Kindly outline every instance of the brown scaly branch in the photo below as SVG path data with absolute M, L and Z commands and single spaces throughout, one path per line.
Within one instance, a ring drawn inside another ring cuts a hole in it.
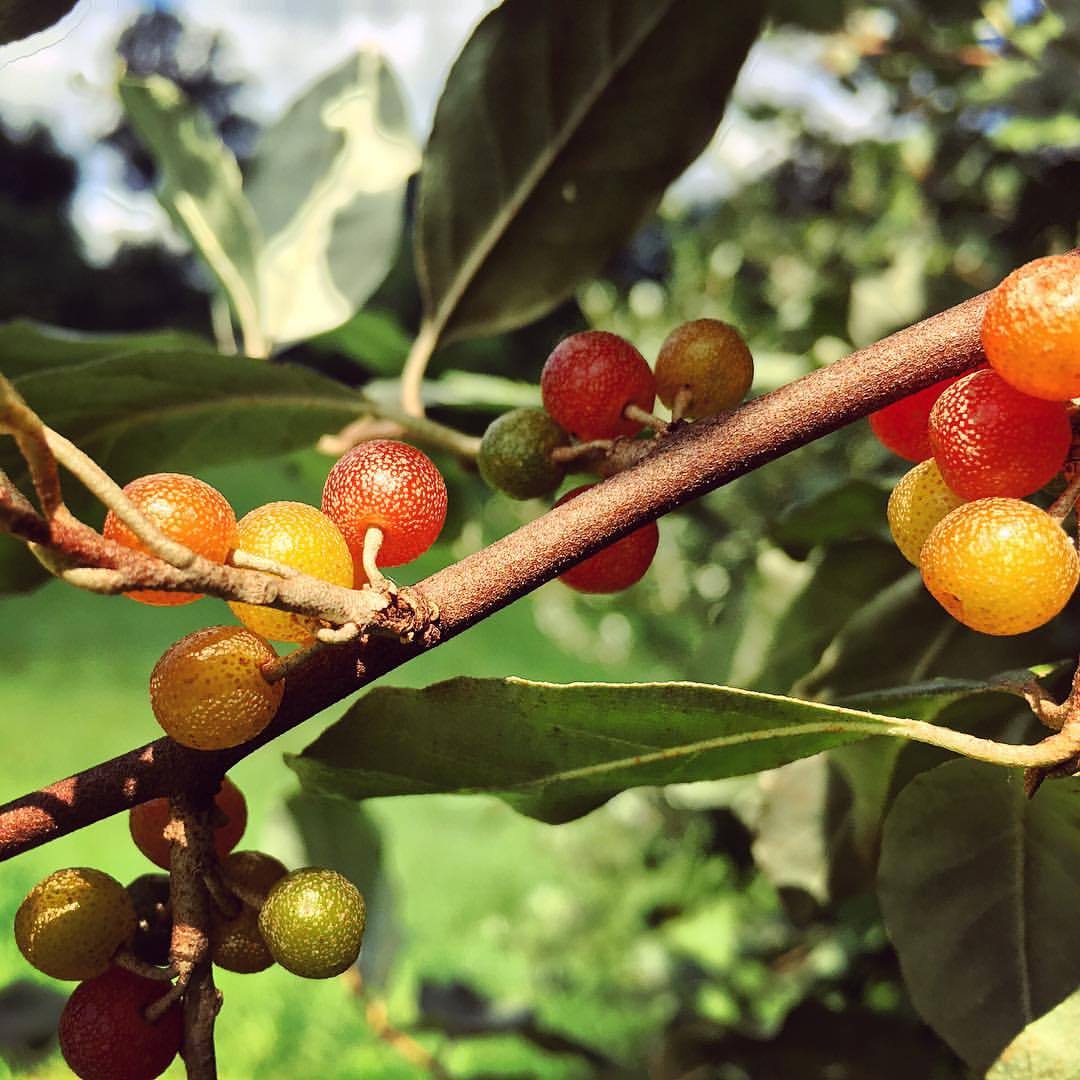
M 430 626 L 408 644 L 385 637 L 314 649 L 290 671 L 279 715 L 256 740 L 226 751 L 204 752 L 182 748 L 165 737 L 0 807 L 0 861 L 154 797 L 180 792 L 207 775 L 219 774 L 269 741 L 441 641 L 448 640 L 639 526 L 910 393 L 983 362 L 979 330 L 988 297 L 985 293 L 750 402 L 729 416 L 678 426 L 644 459 L 482 550 L 420 582 L 412 592 L 441 613 L 437 632 Z

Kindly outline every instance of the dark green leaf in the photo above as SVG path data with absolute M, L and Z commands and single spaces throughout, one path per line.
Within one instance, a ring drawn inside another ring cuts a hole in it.
M 397 321 L 387 313 L 361 310 L 340 326 L 313 339 L 310 343 L 315 347 L 331 349 L 343 353 L 378 374 L 386 376 L 397 376 L 408 353 L 411 339 Z
M 1014 1036 L 1073 993 L 1080 981 L 1080 830 L 1080 780 L 1048 783 L 1034 800 L 1025 798 L 1021 773 L 967 761 L 954 761 L 916 777 L 898 796 L 885 823 L 879 871 L 879 898 L 914 1005 L 933 1028 L 975 1069 L 986 1070 Z
M 771 537 L 775 543 L 796 554 L 804 553 L 816 546 L 865 535 L 887 534 L 885 511 L 889 493 L 877 484 L 858 479 L 850 480 L 806 500 L 789 504 L 770 528 Z
M 421 173 L 416 258 L 430 332 L 436 337 L 493 334 L 537 318 L 603 266 L 657 204 L 665 188 L 701 153 L 717 126 L 735 79 L 763 17 L 759 4 L 730 5 L 701 0 L 507 0 L 481 22 L 452 69 L 437 110 Z

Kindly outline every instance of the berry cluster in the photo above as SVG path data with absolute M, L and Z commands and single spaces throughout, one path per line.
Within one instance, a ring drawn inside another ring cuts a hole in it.
M 183 1035 L 182 1007 L 170 987 L 173 929 L 170 875 L 151 873 L 136 878 L 127 888 L 100 870 L 78 867 L 56 871 L 33 888 L 16 912 L 14 926 L 17 945 L 30 964 L 53 978 L 80 981 L 61 1014 L 59 1032 L 62 1054 L 74 1073 L 85 1080 L 151 1080 L 164 1072 L 180 1049 Z M 354 885 L 333 870 L 310 867 L 289 872 L 277 859 L 259 851 L 232 851 L 243 835 L 247 816 L 244 795 L 226 778 L 215 799 L 213 840 L 216 860 L 209 872 L 219 884 L 210 918 L 210 960 L 222 970 L 252 974 L 276 964 L 307 978 L 328 978 L 347 970 L 358 958 L 365 922 L 365 901 Z M 131 836 L 145 856 L 167 872 L 171 868 L 172 846 L 165 833 L 170 818 L 168 800 L 155 799 L 135 807 L 130 814 Z
M 888 406 L 869 418 L 873 431 L 886 447 L 918 464 L 900 480 L 889 499 L 888 518 L 892 534 L 902 554 L 920 570 L 929 592 L 960 622 L 986 634 L 1009 635 L 1033 630 L 1057 616 L 1074 592 L 1080 572 L 1076 546 L 1060 525 L 1074 499 L 1069 486 L 1064 503 L 1045 510 L 1026 500 L 1063 473 L 1073 480 L 1073 399 L 1080 396 L 1080 259 L 1054 255 L 1031 262 L 1008 276 L 991 296 L 982 325 L 982 342 L 989 366 L 937 384 Z
M 716 319 L 698 319 L 679 326 L 664 340 L 653 371 L 641 353 L 627 340 L 606 331 L 586 331 L 564 339 L 549 355 L 541 373 L 540 386 L 543 409 L 518 409 L 497 418 L 484 433 L 477 462 L 482 476 L 493 487 L 518 500 L 552 495 L 582 450 L 609 447 L 614 440 L 634 438 L 646 427 L 661 434 L 670 427 L 651 414 L 657 396 L 672 411 L 673 422 L 712 416 L 734 409 L 747 393 L 753 378 L 753 358 L 736 329 Z M 608 593 L 624 589 L 639 581 L 648 569 L 657 549 L 659 536 L 656 524 L 650 522 L 563 573 L 559 580 L 583 593 Z M 562 505 L 592 485 L 581 486 L 563 495 L 554 505 Z

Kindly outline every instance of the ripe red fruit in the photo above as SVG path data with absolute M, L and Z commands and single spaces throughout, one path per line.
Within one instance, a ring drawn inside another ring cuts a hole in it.
M 166 991 L 168 985 L 119 968 L 111 968 L 103 974 L 79 984 L 65 1006 L 59 1021 L 59 1039 L 62 1055 L 73 1072 L 84 1080 L 153 1080 L 165 1071 L 180 1049 L 183 1035 L 182 1011 L 179 1004 L 172 1005 L 158 1021 L 151 1023 L 144 1018 L 143 1011 Z
M 433 462 L 421 451 L 405 443 L 393 440 L 372 440 L 358 445 L 343 456 L 331 469 L 323 490 L 322 509 L 344 535 L 354 560 L 357 586 L 366 580 L 361 565 L 364 537 L 370 527 L 383 530 L 383 543 L 376 560 L 377 565 L 390 567 L 410 562 L 425 552 L 437 539 L 446 518 L 447 494 L 444 480 Z
M 542 371 L 540 383 L 544 408 L 559 425 L 583 441 L 633 435 L 641 430 L 641 423 L 626 419 L 623 411 L 631 403 L 646 411 L 652 411 L 656 392 L 655 378 L 645 359 L 631 344 L 615 334 L 602 331 L 586 331 L 571 336 L 559 343 L 549 356 Z
M 868 419 L 873 433 L 885 447 L 901 457 L 914 462 L 919 462 L 932 457 L 928 426 L 930 411 L 942 393 L 962 376 L 943 380 L 899 400 L 871 414 Z
M 586 593 L 609 593 L 624 590 L 641 579 L 651 564 L 658 546 L 659 532 L 656 522 L 650 522 L 561 574 L 559 580 L 578 591 Z M 561 505 L 594 485 L 584 485 L 569 492 L 560 498 L 555 506 Z
M 1044 486 L 1062 469 L 1071 444 L 1072 430 L 1065 404 L 1033 398 L 1014 389 L 992 370 L 984 369 L 969 374 L 945 391 L 930 411 L 930 439 L 935 460 L 948 487 L 967 501 L 996 496 L 1023 498 Z
M 137 805 L 130 811 L 129 826 L 133 841 L 146 857 L 163 869 L 171 869 L 171 845 L 163 836 L 169 817 L 168 798 L 157 798 Z M 226 820 L 214 829 L 214 844 L 218 858 L 224 858 L 237 844 L 245 831 L 247 820 L 246 802 L 240 789 L 226 777 L 214 801 L 216 807 Z

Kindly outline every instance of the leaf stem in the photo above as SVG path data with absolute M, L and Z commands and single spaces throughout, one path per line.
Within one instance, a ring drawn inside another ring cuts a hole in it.
M 422 382 L 428 364 L 438 342 L 440 334 L 439 326 L 431 321 L 425 321 L 413 343 L 402 370 L 401 381 L 401 401 L 403 412 L 408 416 L 422 419 L 426 413 L 422 397 Z

